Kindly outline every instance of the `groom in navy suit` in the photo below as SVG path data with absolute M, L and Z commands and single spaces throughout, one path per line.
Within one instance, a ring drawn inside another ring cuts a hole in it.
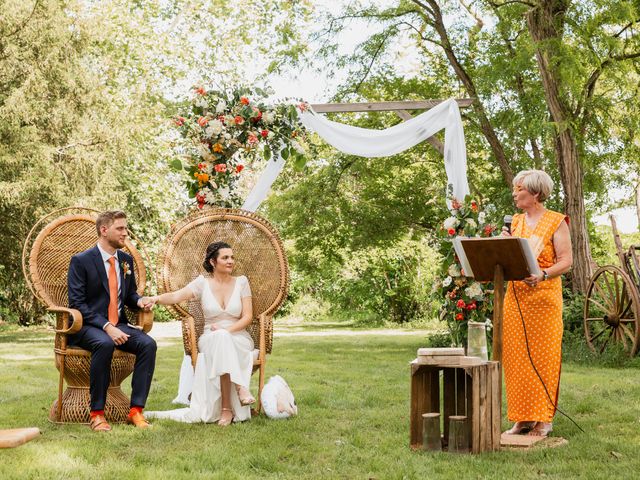
M 132 384 L 131 407 L 127 422 L 143 429 L 149 426 L 142 413 L 148 395 L 155 366 L 156 343 L 150 336 L 128 323 L 124 309 L 125 305 L 133 310 L 148 309 L 153 305 L 147 298 L 138 296 L 132 257 L 119 249 L 123 248 L 128 235 L 126 213 L 119 211 L 107 211 L 99 215 L 95 223 L 98 235 L 97 245 L 72 257 L 68 273 L 69 306 L 80 311 L 83 317 L 83 328 L 69 338 L 69 343 L 91 351 L 90 382 L 90 425 L 93 431 L 107 431 L 111 429 L 104 416 L 104 408 L 110 380 L 110 372 L 113 353 L 116 348 L 136 355 Z

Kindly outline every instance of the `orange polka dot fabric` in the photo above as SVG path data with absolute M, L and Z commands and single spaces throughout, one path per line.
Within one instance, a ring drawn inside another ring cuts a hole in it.
M 505 378 L 507 405 L 507 416 L 510 421 L 530 421 L 551 422 L 554 417 L 558 394 L 561 368 L 561 347 L 563 331 L 562 314 L 562 285 L 560 276 L 540 283 L 535 287 L 531 287 L 520 281 L 508 282 L 505 296 L 503 328 L 503 365 Z M 551 237 L 565 218 L 563 214 L 547 210 L 533 229 L 528 226 L 522 214 L 514 215 L 512 226 L 513 237 L 530 238 L 535 235 L 541 239 L 543 247 L 537 258 L 541 270 L 550 267 L 557 261 Z M 531 358 L 551 397 L 551 402 L 531 364 L 521 318 L 513 291 L 514 286 L 526 328 L 526 337 Z

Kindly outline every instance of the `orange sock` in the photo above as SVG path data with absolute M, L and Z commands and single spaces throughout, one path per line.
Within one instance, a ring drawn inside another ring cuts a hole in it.
M 90 411 L 90 418 L 92 418 L 98 415 L 103 415 L 104 417 L 104 410 L 96 410 L 94 411 Z
M 136 413 L 142 413 L 143 409 L 143 407 L 133 406 L 131 408 L 130 406 L 130 411 L 128 415 L 130 417 L 134 415 Z

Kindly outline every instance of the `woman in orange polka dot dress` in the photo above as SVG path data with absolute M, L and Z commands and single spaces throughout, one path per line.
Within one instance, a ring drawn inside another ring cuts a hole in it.
M 538 275 L 532 275 L 521 281 L 509 282 L 505 296 L 503 330 L 503 361 L 506 389 L 508 419 L 516 423 L 505 433 L 547 436 L 552 430 L 552 423 L 557 403 L 561 366 L 561 346 L 563 330 L 562 315 L 562 292 L 561 275 L 569 270 L 572 264 L 571 241 L 565 215 L 545 209 L 543 203 L 549 196 L 553 187 L 553 181 L 544 171 L 528 170 L 519 173 L 515 178 L 513 196 L 516 206 L 525 213 L 513 217 L 511 236 L 528 239 L 542 272 Z M 532 366 L 532 360 L 548 391 L 549 397 Z M 518 305 L 518 301 L 526 329 L 526 340 Z M 505 230 L 502 235 L 510 235 Z

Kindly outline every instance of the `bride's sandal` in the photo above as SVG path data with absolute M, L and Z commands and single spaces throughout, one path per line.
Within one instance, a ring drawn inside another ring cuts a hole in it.
M 535 436 L 546 437 L 553 431 L 553 427 L 552 423 L 537 422 L 535 426 L 529 431 L 528 436 Z
M 505 434 L 514 435 L 519 435 L 527 433 L 535 427 L 536 423 L 535 421 L 523 421 L 517 422 L 512 426 L 512 428 L 504 432 Z
M 228 408 L 222 408 L 220 418 L 218 422 L 219 427 L 220 426 L 229 426 L 232 422 L 234 417 L 233 416 L 232 409 Z M 230 412 L 226 415 L 225 416 L 225 412 Z
M 236 384 L 236 389 L 241 406 L 249 406 L 255 403 L 256 400 L 247 389 L 241 386 Z

